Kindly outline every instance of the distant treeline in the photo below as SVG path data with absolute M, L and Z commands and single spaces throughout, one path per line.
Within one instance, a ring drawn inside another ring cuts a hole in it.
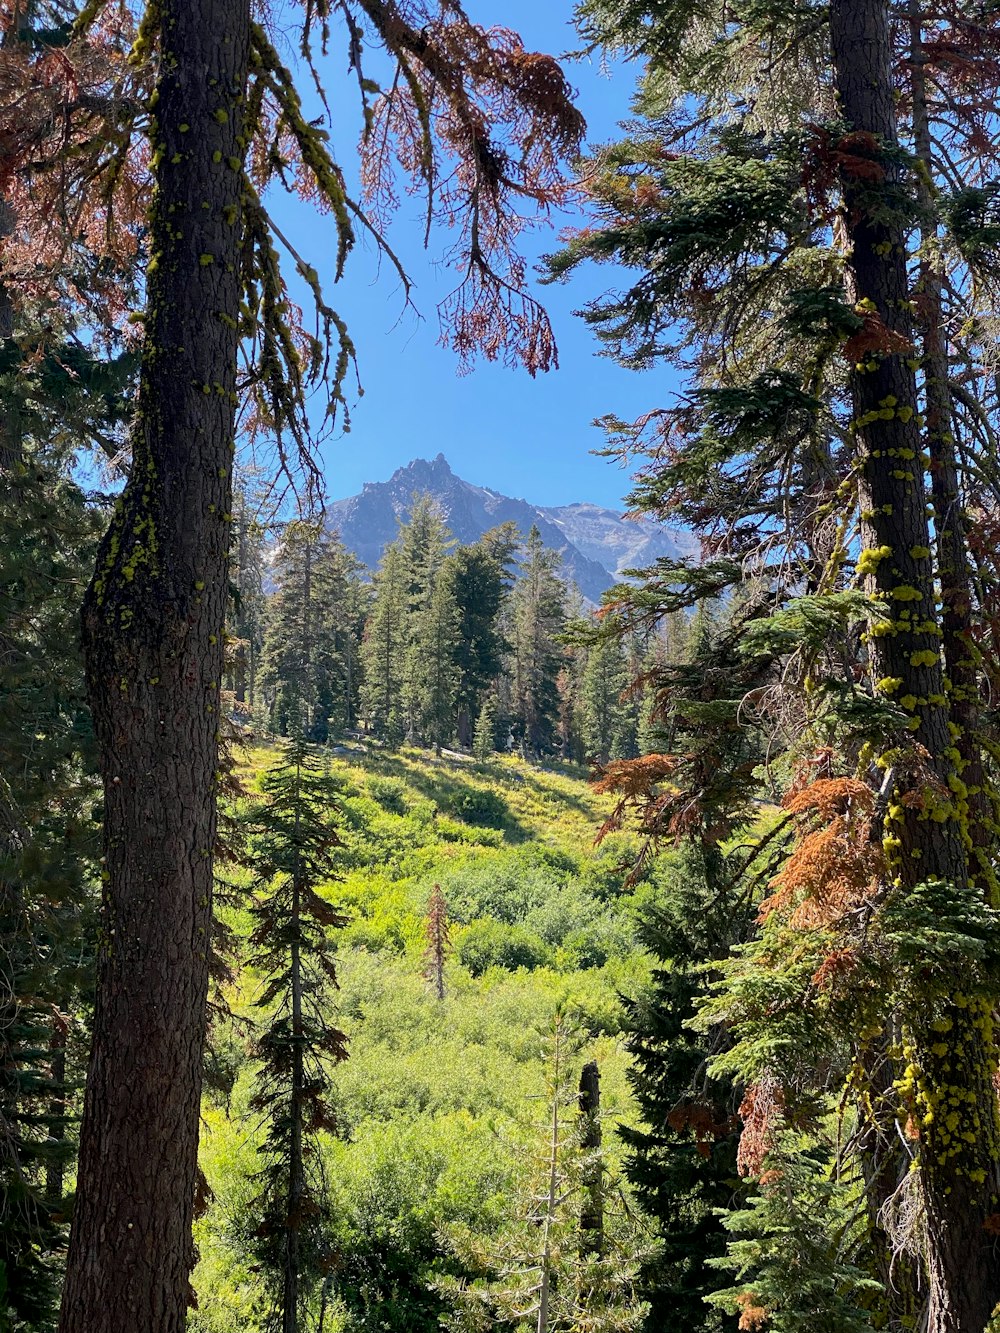
M 256 518 L 245 495 L 237 513 L 235 584 L 227 685 L 236 711 L 262 731 L 300 735 L 319 743 L 359 729 L 387 745 L 462 746 L 482 757 L 496 750 L 603 763 L 648 752 L 652 736 L 651 693 L 642 682 L 663 661 L 680 657 L 694 628 L 683 616 L 669 617 L 646 635 L 621 635 L 608 612 L 598 621 L 560 575 L 559 555 L 544 546 L 536 527 L 524 538 L 511 523 L 496 527 L 471 544 L 456 544 L 431 496 L 418 494 L 396 540 L 387 547 L 373 578 L 322 520 L 297 520 L 280 525 L 276 536 Z

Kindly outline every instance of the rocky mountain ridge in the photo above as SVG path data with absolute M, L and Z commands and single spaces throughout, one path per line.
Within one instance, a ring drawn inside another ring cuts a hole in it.
M 394 540 L 416 494 L 428 493 L 436 500 L 454 537 L 461 543 L 472 543 L 493 527 L 511 520 L 525 536 L 533 524 L 537 526 L 545 545 L 561 555 L 563 577 L 576 584 L 585 599 L 596 604 L 605 590 L 620 579 L 624 570 L 652 564 L 659 556 L 691 555 L 697 544 L 688 533 L 593 504 L 576 503 L 552 507 L 540 506 L 467 482 L 455 474 L 441 452 L 434 460 L 417 459 L 398 469 L 388 481 L 366 483 L 360 493 L 327 505 L 327 522 L 367 566 L 375 569 L 386 545 Z

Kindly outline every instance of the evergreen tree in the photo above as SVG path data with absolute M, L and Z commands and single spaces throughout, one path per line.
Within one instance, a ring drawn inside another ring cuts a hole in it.
M 328 930 L 345 924 L 345 918 L 316 890 L 333 877 L 337 839 L 329 818 L 337 806 L 336 788 L 304 741 L 294 738 L 260 781 L 263 800 L 250 819 L 246 863 L 253 873 L 256 896 L 250 912 L 254 924 L 250 938 L 250 964 L 262 974 L 263 991 L 256 1003 L 267 1015 L 256 1044 L 260 1080 L 250 1110 L 265 1117 L 267 1127 L 261 1153 L 265 1163 L 255 1207 L 261 1219 L 253 1247 L 267 1272 L 274 1295 L 277 1328 L 292 1333 L 302 1327 L 309 1298 L 326 1272 L 325 1193 L 317 1152 L 317 1136 L 334 1125 L 329 1095 L 329 1066 L 346 1058 L 346 1037 L 329 1022 L 330 999 L 337 982 Z
M 357 726 L 361 708 L 361 692 L 363 676 L 361 647 L 371 600 L 371 589 L 361 576 L 361 564 L 345 551 L 347 577 L 335 584 L 339 595 L 333 606 L 334 649 L 339 665 L 339 681 L 342 694 L 340 705 L 335 702 L 334 716 L 340 719 L 340 725 L 352 730 Z
M 456 720 L 455 707 L 461 679 L 456 657 L 460 642 L 460 615 L 454 591 L 454 568 L 449 560 L 437 571 L 427 604 L 412 616 L 411 681 L 413 716 L 417 735 L 433 745 L 437 754 L 454 736 Z
M 357 624 L 357 560 L 319 521 L 297 521 L 286 525 L 274 560 L 276 591 L 268 600 L 259 678 L 261 688 L 271 700 L 272 725 L 279 734 L 290 734 L 302 728 L 307 739 L 324 744 L 332 733 L 343 729 L 352 717 Z
M 485 696 L 477 719 L 473 741 L 473 754 L 478 762 L 485 763 L 496 751 L 497 708 L 495 695 L 490 693 Z
M 624 697 L 630 681 L 623 644 L 616 638 L 603 636 L 596 639 L 589 648 L 581 684 L 582 738 L 587 757 L 602 765 L 613 759 L 629 758 L 636 753 L 634 710 L 629 699 Z
M 257 510 L 248 480 L 240 476 L 235 485 L 232 558 L 230 572 L 230 589 L 232 601 L 228 631 L 231 639 L 227 665 L 227 687 L 241 712 L 252 715 L 257 701 L 257 681 L 263 642 L 265 611 L 264 583 L 266 526 Z
M 588 756 L 584 735 L 585 715 L 583 684 L 588 657 L 588 643 L 594 632 L 592 619 L 577 589 L 571 588 L 565 606 L 565 626 L 563 640 L 563 659 L 557 682 L 559 702 L 559 741 L 562 758 L 584 765 Z
M 507 645 L 503 636 L 501 615 L 511 587 L 510 569 L 517 546 L 516 531 L 511 523 L 486 533 L 475 545 L 459 547 L 452 558 L 455 596 L 459 612 L 458 641 L 455 658 L 460 674 L 457 696 L 459 742 L 467 747 L 472 741 L 472 727 L 480 712 L 484 697 L 503 668 Z
M 21 348 L 45 337 L 41 330 L 18 318 L 16 336 L 0 343 L 0 745 L 4 758 L 0 787 L 0 1170 L 0 1328 L 43 1330 L 53 1326 L 69 1206 L 64 1183 L 72 1162 L 76 1091 L 82 1078 L 79 1032 L 87 1028 L 97 919 L 99 803 L 94 739 L 87 710 L 78 630 L 79 602 L 95 552 L 103 515 L 73 477 L 78 440 L 87 434 L 113 444 L 128 410 L 125 394 L 134 366 L 131 356 L 105 361 L 71 343 L 26 358 Z
M 740 1278 L 749 1278 L 752 1284 L 712 1294 L 711 1306 L 729 1310 L 741 1329 L 766 1328 L 778 1333 L 869 1333 L 873 1326 L 870 1303 L 881 1295 L 881 1286 L 855 1260 L 863 1228 L 858 1190 L 838 1180 L 830 1160 L 818 1151 L 804 1151 L 791 1135 L 772 1171 L 764 1158 L 760 1193 L 726 1217 L 726 1228 L 735 1238 L 726 1257 L 707 1260 L 716 1267 L 734 1270 Z
M 520 576 L 512 594 L 512 662 L 513 716 L 523 747 L 537 756 L 552 752 L 556 742 L 559 700 L 557 683 L 563 655 L 558 639 L 564 625 L 565 586 L 557 575 L 558 556 L 544 547 L 538 528 L 533 525 L 527 539 L 520 567 Z
M 690 653 L 689 633 L 690 621 L 683 612 L 675 612 L 664 617 L 662 622 L 643 635 L 634 637 L 636 646 L 645 641 L 646 646 L 634 668 L 630 679 L 642 690 L 637 699 L 637 719 L 636 742 L 638 754 L 643 755 L 671 750 L 669 717 L 661 717 L 658 708 L 659 700 L 656 683 L 669 663 L 688 660 Z
M 424 605 L 431 591 L 436 573 L 445 557 L 451 538 L 436 500 L 427 492 L 413 495 L 406 521 L 400 525 L 399 539 L 407 576 L 407 592 L 410 610 L 415 611 Z
M 740 1195 L 735 1161 L 741 1126 L 736 1114 L 741 1098 L 730 1079 L 705 1076 L 705 1063 L 723 1036 L 720 1028 L 701 1035 L 691 1028 L 705 984 L 704 966 L 707 959 L 722 957 L 749 926 L 725 890 L 728 869 L 716 848 L 688 845 L 658 875 L 659 894 L 644 910 L 640 928 L 642 941 L 657 962 L 649 988 L 626 1002 L 628 1042 L 634 1061 L 630 1077 L 644 1126 L 619 1130 L 629 1150 L 625 1170 L 641 1206 L 655 1222 L 660 1243 L 641 1271 L 640 1290 L 650 1305 L 646 1326 L 653 1333 L 671 1322 L 691 1333 L 736 1329 L 736 1319 L 706 1305 L 706 1298 L 727 1284 L 712 1262 L 725 1255 L 727 1232 L 723 1217 Z
M 406 575 L 402 551 L 398 540 L 386 548 L 374 579 L 375 591 L 361 646 L 360 658 L 363 674 L 361 697 L 363 710 L 373 734 L 388 744 L 397 745 L 404 737 L 404 723 L 402 691 L 409 646 L 408 642 L 409 622 Z
M 430 495 L 415 495 L 408 521 L 400 528 L 399 542 L 406 582 L 407 610 L 402 697 L 407 740 L 414 744 L 425 737 L 427 724 L 434 718 L 435 731 L 447 727 L 443 714 L 445 692 L 457 688 L 453 673 L 444 666 L 457 647 L 457 611 L 453 592 L 444 594 L 434 603 L 438 579 L 450 538 L 439 509 Z

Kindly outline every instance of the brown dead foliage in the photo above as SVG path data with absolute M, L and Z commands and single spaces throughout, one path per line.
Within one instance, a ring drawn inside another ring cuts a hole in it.
M 773 911 L 792 909 L 789 920 L 793 926 L 814 927 L 831 924 L 866 900 L 885 877 L 885 862 L 880 840 L 873 836 L 874 793 L 865 783 L 853 778 L 824 778 L 789 794 L 784 806 L 797 820 L 797 840 L 791 855 L 771 883 L 773 893 L 761 904 L 759 915 L 762 921 Z M 832 979 L 832 971 L 823 975 L 826 982 Z
M 740 1128 L 739 1117 L 730 1115 L 718 1106 L 691 1098 L 683 1100 L 667 1115 L 667 1125 L 678 1134 L 689 1130 L 694 1136 L 696 1151 L 703 1157 L 710 1158 L 713 1144 L 728 1137 Z
M 785 1104 L 783 1090 L 775 1079 L 766 1078 L 748 1086 L 737 1114 L 744 1123 L 737 1154 L 737 1169 L 741 1176 L 759 1176 L 765 1159 L 775 1146 L 775 1137 Z
M 764 1329 L 769 1321 L 770 1313 L 767 1308 L 759 1303 L 759 1298 L 753 1292 L 742 1292 L 737 1295 L 736 1299 L 741 1308 L 740 1318 L 738 1325 L 739 1330 L 751 1333 L 755 1330 Z
M 902 355 L 909 356 L 914 354 L 914 345 L 912 339 L 888 327 L 877 311 L 866 311 L 863 315 L 863 326 L 843 343 L 841 354 L 852 364 L 865 359 L 873 353 L 882 356 Z
M 503 27 L 485 28 L 471 22 L 455 1 L 395 3 L 390 0 L 363 0 L 362 7 L 399 64 L 400 76 L 377 100 L 362 144 L 364 194 L 379 229 L 399 204 L 395 168 L 402 167 L 408 193 L 427 192 L 427 231 L 439 224 L 456 229 L 459 238 L 450 254 L 463 279 L 439 307 L 442 341 L 453 348 L 465 366 L 476 350 L 491 360 L 517 361 L 533 375 L 558 363 L 549 318 L 527 290 L 525 263 L 516 243 L 524 230 L 568 198 L 571 186 L 563 165 L 580 150 L 585 126 L 559 62 L 546 54 L 526 50 L 517 34 Z

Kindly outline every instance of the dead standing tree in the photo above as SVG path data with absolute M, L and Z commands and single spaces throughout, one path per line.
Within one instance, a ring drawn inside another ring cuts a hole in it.
M 427 945 L 424 955 L 425 976 L 434 986 L 437 999 L 442 1001 L 445 997 L 444 976 L 444 965 L 451 946 L 446 900 L 440 885 L 435 884 L 428 901 L 427 912 L 426 932 Z

